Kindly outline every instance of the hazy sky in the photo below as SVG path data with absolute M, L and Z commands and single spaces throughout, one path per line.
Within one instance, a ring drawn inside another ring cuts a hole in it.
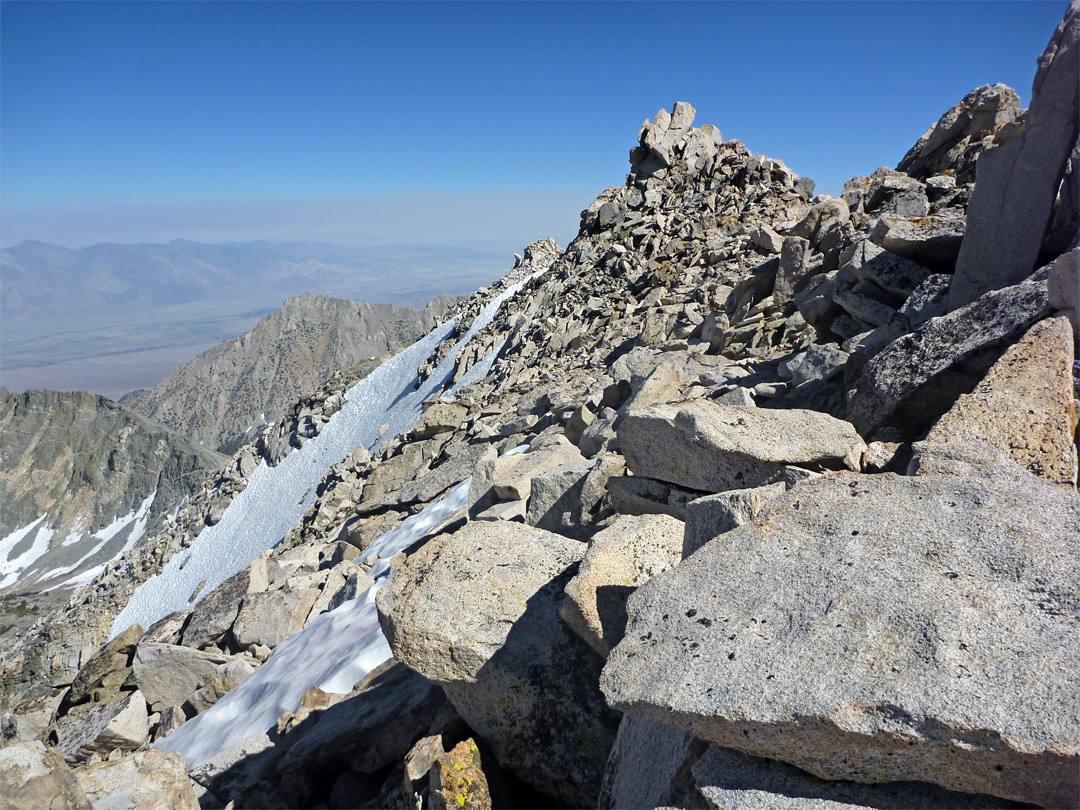
M 837 194 L 846 178 L 896 163 L 924 130 L 974 86 L 1001 81 L 1016 88 L 1027 105 L 1036 61 L 1067 6 L 1066 2 L 555 3 L 90 3 L 2 2 L 0 15 L 0 245 L 31 238 L 77 247 L 97 242 L 301 238 L 361 244 L 428 242 L 510 250 L 549 234 L 565 243 L 576 231 L 579 211 L 607 186 L 622 183 L 640 123 L 679 99 L 693 103 L 699 118 L 818 182 L 818 190 Z

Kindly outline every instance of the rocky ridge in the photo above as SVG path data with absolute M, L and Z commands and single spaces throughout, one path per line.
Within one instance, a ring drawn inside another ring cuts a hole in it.
M 1070 152 L 1043 155 L 1058 171 L 1046 211 L 1027 233 L 1046 260 L 966 301 L 953 301 L 959 257 L 973 240 L 995 239 L 994 211 L 969 208 L 984 159 L 1055 115 L 1044 89 L 1026 113 L 997 85 L 972 91 L 903 160 L 910 173 L 885 168 L 847 183 L 843 199 L 814 198 L 811 183 L 709 127 L 693 128 L 693 108 L 682 102 L 643 125 L 625 185 L 607 190 L 582 215 L 582 230 L 565 252 L 535 244 L 525 256 L 554 258 L 473 341 L 501 351 L 486 376 L 449 397 L 430 399 L 414 429 L 371 454 L 361 448 L 325 474 L 313 506 L 287 539 L 196 604 L 147 630 L 134 626 L 66 672 L 52 698 L 27 698 L 4 720 L 14 739 L 45 736 L 80 769 L 167 735 L 238 686 L 286 636 L 365 589 L 377 537 L 471 477 L 467 503 L 408 550 L 377 602 L 394 658 L 339 696 L 313 688 L 269 730 L 189 772 L 202 805 L 314 807 L 519 806 L 826 807 L 1066 807 L 1079 800 L 1080 706 L 1068 675 L 1080 664 L 1075 572 L 1080 569 L 1080 498 L 1076 490 L 1076 405 L 1069 377 L 1078 331 L 1075 297 L 1080 259 L 1075 229 L 1059 251 L 1057 223 L 1068 221 Z M 1073 2 L 1039 67 L 1043 89 L 1068 76 L 1080 42 L 1080 4 Z M 17 743 L 28 784 L 48 751 Z M 455 359 L 460 380 L 485 352 L 468 348 Z M 999 417 L 1020 399 L 1024 416 Z
M 454 298 L 440 295 L 420 311 L 388 304 L 359 303 L 325 296 L 303 294 L 286 300 L 280 309 L 263 319 L 253 330 L 208 350 L 174 371 L 152 389 L 133 392 L 122 397 L 122 404 L 203 444 L 229 453 L 256 437 L 265 426 L 275 424 L 288 407 L 323 383 L 333 372 L 361 366 L 415 341 L 443 319 Z

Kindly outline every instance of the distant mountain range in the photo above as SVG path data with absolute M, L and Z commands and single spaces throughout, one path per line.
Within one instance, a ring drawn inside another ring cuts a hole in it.
M 307 242 L 281 242 L 263 241 L 212 245 L 177 239 L 166 244 L 99 244 L 76 250 L 36 241 L 27 241 L 0 251 L 0 295 L 4 317 L 17 319 L 64 310 L 75 312 L 127 312 L 133 307 L 170 306 L 194 301 L 251 296 L 253 290 L 282 299 L 304 291 L 421 306 L 438 293 L 462 294 L 494 279 L 507 260 L 503 255 L 443 246 L 411 246 L 355 247 Z
M 137 388 L 151 388 L 171 371 L 201 353 L 254 327 L 260 318 L 280 308 L 284 300 L 306 292 L 359 301 L 422 308 L 436 296 L 467 293 L 496 279 L 511 257 L 450 247 L 401 245 L 363 248 L 307 242 L 258 242 L 211 245 L 179 240 L 164 244 L 102 244 L 76 250 L 30 241 L 0 251 L 0 315 L 3 321 L 0 366 L 3 384 L 11 389 L 91 390 L 115 400 Z

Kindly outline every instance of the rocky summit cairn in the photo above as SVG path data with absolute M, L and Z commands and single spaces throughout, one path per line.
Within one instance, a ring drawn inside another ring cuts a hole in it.
M 981 86 L 957 101 L 899 163 L 850 179 L 839 198 L 814 195 L 813 182 L 708 126 L 694 127 L 694 108 L 681 101 L 642 125 L 625 182 L 600 192 L 566 250 L 546 239 L 527 246 L 506 278 L 453 307 L 456 318 L 414 363 L 419 379 L 440 384 L 412 426 L 334 462 L 310 490 L 311 506 L 280 542 L 215 587 L 182 594 L 182 608 L 147 627 L 129 626 L 106 643 L 105 629 L 134 588 L 197 542 L 200 527 L 222 523 L 254 468 L 272 477 L 341 410 L 349 377 L 336 374 L 205 482 L 166 530 L 110 569 L 0 655 L 5 684 L 0 788 L 13 796 L 91 803 L 123 777 L 153 790 L 177 784 L 176 759 L 145 748 L 159 741 L 188 755 L 190 787 L 202 806 L 354 807 L 995 808 L 1080 806 L 1080 606 L 1080 497 L 1077 493 L 1075 356 L 1080 258 L 1070 216 L 1077 172 L 1061 169 L 1077 134 L 1055 105 L 1078 46 L 1075 3 L 1040 61 L 1031 111 L 1004 85 Z M 495 296 L 511 290 L 490 322 L 477 320 Z

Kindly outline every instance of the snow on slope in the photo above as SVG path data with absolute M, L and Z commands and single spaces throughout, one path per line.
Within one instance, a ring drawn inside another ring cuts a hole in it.
M 151 508 L 157 494 L 156 489 L 142 503 L 137 509 L 126 515 L 117 518 L 109 525 L 90 536 L 99 542 L 73 564 L 51 570 L 42 577 L 42 581 L 51 580 L 74 571 L 92 557 L 100 552 L 112 539 L 132 526 L 123 545 L 113 556 L 90 569 L 45 590 L 50 591 L 63 587 L 76 587 L 93 579 L 107 564 L 135 546 L 139 539 L 144 535 Z M 61 545 L 70 545 L 70 538 Z M 76 539 L 82 539 L 80 534 Z
M 47 515 L 43 515 L 34 522 L 26 526 L 18 528 L 0 540 L 0 588 L 5 588 L 17 581 L 20 573 L 30 566 L 48 550 L 48 537 L 43 545 L 38 541 L 42 532 L 39 526 Z M 37 533 L 29 549 L 11 559 L 11 554 L 18 545 L 29 535 L 33 531 Z M 48 532 L 50 539 L 53 532 Z
M 526 277 L 508 288 L 488 304 L 453 350 L 417 389 L 417 367 L 451 331 L 452 321 L 437 327 L 425 337 L 375 369 L 346 393 L 346 405 L 332 417 L 321 432 L 272 468 L 262 462 L 250 476 L 246 488 L 231 502 L 218 524 L 205 528 L 187 552 L 175 555 L 159 573 L 139 586 L 112 625 L 110 639 L 135 622 L 147 627 L 172 612 L 187 608 L 261 553 L 279 543 L 290 528 L 299 521 L 315 497 L 314 488 L 327 468 L 344 458 L 359 444 L 373 449 L 379 442 L 379 426 L 389 425 L 383 436 L 386 441 L 412 428 L 421 414 L 421 404 L 449 381 L 458 351 L 494 318 L 500 305 L 533 276 Z
M 277 646 L 264 664 L 250 677 L 206 711 L 194 717 L 156 745 L 165 751 L 184 753 L 189 769 L 195 769 L 232 745 L 273 726 L 284 711 L 295 711 L 306 691 L 314 685 L 327 692 L 346 693 L 370 671 L 391 657 L 391 651 L 379 624 L 375 601 L 377 593 L 393 575 L 388 560 L 433 530 L 456 511 L 467 506 L 471 475 L 428 506 L 379 538 L 363 552 L 365 559 L 377 554 L 379 561 L 368 573 L 377 581 L 360 596 L 321 616 Z M 527 452 L 530 445 L 521 445 L 502 455 L 507 456 Z

